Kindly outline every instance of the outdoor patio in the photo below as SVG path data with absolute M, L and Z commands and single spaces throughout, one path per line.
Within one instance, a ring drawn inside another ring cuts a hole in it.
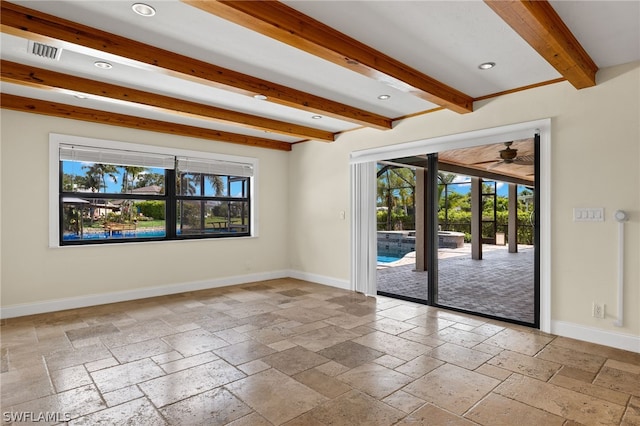
M 528 323 L 534 323 L 534 247 L 529 245 L 518 245 L 518 253 L 509 253 L 506 246 L 483 245 L 483 260 L 472 260 L 470 253 L 470 244 L 466 244 L 460 249 L 442 249 L 438 250 L 439 270 L 438 301 L 441 305 Z M 379 292 L 417 299 L 427 300 L 427 272 L 415 272 L 415 252 L 411 252 L 398 262 L 378 266 L 377 288 Z

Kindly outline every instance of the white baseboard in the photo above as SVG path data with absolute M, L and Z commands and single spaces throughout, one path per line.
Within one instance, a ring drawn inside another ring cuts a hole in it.
M 289 277 L 289 271 L 283 270 L 261 273 L 228 277 L 216 279 L 162 286 L 142 288 L 118 292 L 98 294 L 23 304 L 13 305 L 0 308 L 0 318 L 10 318 L 23 316 L 106 304 L 147 298 L 227 286 L 281 278 Z
M 617 348 L 640 353 L 640 336 L 589 327 L 562 321 L 551 321 L 551 333 L 561 336 Z
M 352 290 L 349 280 L 342 280 L 334 278 L 321 275 L 303 272 L 295 270 L 289 270 L 288 275 L 289 277 L 329 286 L 339 288 L 345 290 Z

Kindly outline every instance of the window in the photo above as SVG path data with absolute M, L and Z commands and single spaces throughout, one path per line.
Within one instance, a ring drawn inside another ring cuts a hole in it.
M 56 181 L 56 241 L 53 245 L 102 244 L 100 243 L 252 236 L 253 232 L 252 221 L 252 190 L 256 160 L 251 159 L 179 150 L 174 154 L 163 148 L 94 140 L 60 135 L 51 135 L 51 154 L 54 158 L 58 175 Z

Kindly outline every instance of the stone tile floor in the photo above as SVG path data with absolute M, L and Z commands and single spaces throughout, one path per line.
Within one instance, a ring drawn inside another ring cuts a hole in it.
M 534 323 L 534 246 L 519 246 L 518 253 L 509 253 L 506 246 L 483 246 L 483 260 L 471 260 L 469 243 L 463 249 L 439 249 L 438 275 L 439 279 L 438 290 L 439 298 L 438 303 L 442 305 L 532 324 Z M 377 281 L 379 291 L 412 298 L 426 300 L 427 272 L 415 272 L 415 252 L 402 260 L 387 267 L 379 267 Z
M 1 328 L 1 407 L 3 423 L 47 418 L 72 425 L 340 425 L 630 425 L 640 425 L 640 354 L 542 333 L 535 330 L 384 297 L 369 298 L 357 293 L 291 279 L 281 279 L 243 285 L 5 320 Z

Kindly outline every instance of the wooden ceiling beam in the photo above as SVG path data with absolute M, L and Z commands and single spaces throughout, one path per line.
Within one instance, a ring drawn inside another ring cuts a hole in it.
M 579 89 L 595 86 L 595 77 L 598 67 L 547 0 L 484 0 L 486 4 L 526 41 L 550 64 L 567 80 L 575 87 Z
M 1 108 L 18 111 L 84 121 L 148 131 L 198 138 L 228 143 L 285 151 L 291 151 L 291 144 L 284 142 L 268 139 L 215 130 L 134 116 L 74 106 L 55 102 L 33 99 L 2 93 L 0 97 Z
M 388 85 L 459 113 L 473 112 L 473 98 L 408 66 L 278 1 L 227 1 L 205 0 L 182 0 L 183 2 L 277 40 Z
M 334 133 L 330 132 L 233 111 L 166 96 L 79 77 L 24 65 L 10 61 L 0 60 L 0 74 L 2 81 L 52 90 L 62 89 L 83 94 L 88 94 L 126 101 L 161 109 L 168 112 L 225 124 L 233 124 L 248 128 L 272 132 L 285 135 L 325 141 L 335 141 Z
M 205 82 L 215 87 L 249 96 L 258 95 L 268 96 L 266 101 L 331 117 L 369 127 L 380 129 L 392 129 L 392 119 L 347 105 L 244 74 L 113 34 L 4 1 L 1 2 L 0 15 L 2 31 L 22 37 L 33 38 L 28 33 L 64 41 L 133 60 L 164 69 L 168 74 L 183 78 L 195 79 L 201 83 Z

